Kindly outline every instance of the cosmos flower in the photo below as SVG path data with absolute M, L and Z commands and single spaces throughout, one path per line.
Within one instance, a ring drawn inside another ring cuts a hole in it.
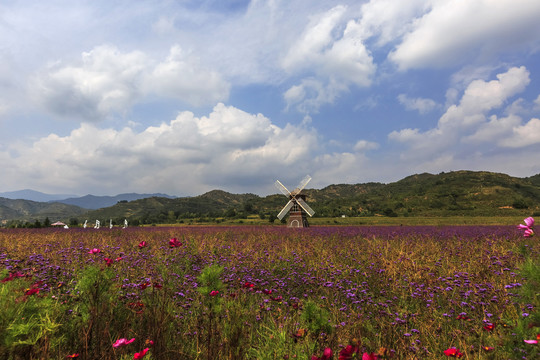
M 106 262 L 106 266 L 111 266 L 114 261 L 113 259 L 108 258 L 104 258 L 105 262 Z
M 147 247 L 147 242 L 143 240 L 144 241 L 141 241 L 138 245 L 139 248 L 143 248 Z
M 146 348 L 140 352 L 136 353 L 135 353 L 133 358 L 136 360 L 138 359 L 142 359 L 146 354 L 149 350 L 149 348 Z
M 486 323 L 483 328 L 485 329 L 483 330 L 492 331 L 494 329 L 495 325 L 496 324 L 490 323 Z
M 128 340 L 125 338 L 121 338 L 116 341 L 116 342 L 111 345 L 115 348 L 117 348 L 122 347 L 128 345 L 136 340 L 135 339 L 135 338 Z
M 34 287 L 33 288 L 27 289 L 25 293 L 25 295 L 31 296 L 29 295 L 39 294 L 39 289 Z
M 332 359 L 333 354 L 332 349 L 327 347 L 327 348 L 324 349 L 323 354 L 321 357 L 315 356 L 317 355 L 312 355 L 310 360 L 328 360 Z
M 454 348 L 450 348 L 444 351 L 444 355 L 448 356 L 449 357 L 453 357 L 460 358 L 464 355 L 459 351 L 459 349 Z
M 359 352 L 359 347 L 357 346 L 352 345 L 348 345 L 340 351 L 339 356 L 339 360 L 349 360 L 353 359 L 353 356 L 358 356 Z
M 540 339 L 540 332 L 538 335 L 537 333 L 536 340 L 524 340 L 525 343 L 530 344 L 538 344 L 538 343 Z
M 79 354 L 77 353 L 73 353 L 75 354 L 67 355 L 66 358 L 75 358 L 79 357 Z
M 249 282 L 245 282 L 243 286 L 245 288 L 253 288 L 255 285 L 254 284 Z
M 534 235 L 533 227 L 534 225 L 534 218 L 530 217 L 529 217 L 525 219 L 524 220 L 525 225 L 521 224 L 518 225 L 518 228 L 524 230 L 524 237 L 530 237 Z
M 182 243 L 176 238 L 171 238 L 169 241 L 169 245 L 171 248 L 178 247 L 182 246 Z
M 101 252 L 101 250 L 96 248 L 91 249 L 88 253 L 91 254 L 97 254 Z
M 521 224 L 517 226 L 522 229 L 532 228 L 534 225 L 534 218 L 530 217 L 527 218 L 523 220 L 525 224 L 526 225 Z
M 210 292 L 209 295 L 211 296 L 215 296 L 219 294 L 219 291 L 214 290 Z
M 374 353 L 363 353 L 362 360 L 376 360 L 378 359 L 378 355 Z

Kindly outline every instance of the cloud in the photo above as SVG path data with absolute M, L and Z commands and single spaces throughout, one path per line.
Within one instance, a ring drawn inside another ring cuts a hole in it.
M 451 149 L 464 141 L 471 143 L 475 141 L 487 141 L 490 136 L 500 135 L 503 131 L 507 131 L 511 126 L 516 124 L 516 117 L 510 116 L 504 119 L 491 118 L 487 123 L 486 116 L 491 111 L 499 108 L 513 96 L 523 91 L 530 82 L 528 70 L 524 66 L 511 68 L 504 73 L 496 74 L 497 80 L 486 81 L 482 80 L 474 80 L 466 87 L 459 104 L 450 106 L 438 121 L 437 127 L 421 132 L 417 129 L 405 129 L 398 131 L 392 131 L 388 136 L 390 141 L 406 144 L 409 146 L 408 151 L 401 156 L 421 159 L 434 156 Z
M 489 2 L 481 0 L 453 0 L 451 1 L 432 1 L 430 11 L 414 20 L 412 29 L 405 34 L 402 41 L 389 56 L 390 60 L 397 64 L 401 70 L 429 67 L 434 68 L 457 65 L 472 61 L 490 59 L 499 54 L 520 51 L 536 51 L 540 41 L 540 24 L 537 20 L 540 13 L 540 3 L 535 0 L 522 0 L 518 7 L 513 0 L 499 0 L 495 2 Z
M 416 110 L 421 114 L 425 114 L 437 108 L 438 104 L 434 101 L 430 99 L 424 98 L 410 98 L 405 94 L 398 94 L 398 101 L 403 105 L 404 105 L 407 110 Z
M 371 85 L 376 66 L 370 53 L 363 42 L 363 30 L 357 21 L 353 20 L 346 21 L 346 7 L 339 5 L 313 18 L 296 42 L 291 45 L 289 50 L 282 61 L 282 66 L 289 74 L 300 74 L 303 78 L 298 85 L 294 85 L 287 90 L 284 95 L 288 107 L 295 104 L 302 113 L 317 112 L 322 105 L 333 103 L 337 97 L 348 90 L 350 86 L 367 87 Z
M 379 148 L 379 144 L 378 143 L 365 140 L 358 140 L 354 147 L 354 150 L 360 152 L 377 149 Z
M 147 128 L 139 132 L 127 127 L 120 130 L 98 128 L 92 124 L 84 123 L 67 136 L 49 135 L 34 142 L 31 146 L 13 145 L 0 153 L 4 165 L 3 178 L 4 186 L 16 188 L 22 185 L 58 192 L 63 189 L 77 189 L 86 193 L 104 194 L 126 191 L 156 191 L 174 194 L 197 194 L 218 187 L 241 192 L 257 190 L 283 172 L 287 180 L 296 174 L 307 173 L 310 162 L 318 148 L 316 132 L 312 129 L 287 125 L 282 128 L 276 126 L 267 118 L 260 114 L 250 114 L 231 106 L 219 103 L 208 116 L 196 117 L 191 112 L 182 112 L 170 122 Z
M 124 53 L 113 45 L 100 45 L 88 52 L 83 53 L 79 64 L 63 66 L 56 65 L 38 74 L 32 83 L 31 90 L 34 99 L 53 114 L 91 121 L 100 120 L 113 113 L 124 113 L 145 96 L 152 95 L 171 97 L 195 106 L 213 104 L 228 97 L 229 86 L 216 72 L 206 69 L 200 65 L 195 57 L 184 54 L 178 46 L 173 46 L 168 57 L 162 61 L 157 61 L 140 51 Z
M 376 46 L 383 46 L 400 38 L 413 28 L 413 19 L 425 13 L 430 7 L 430 1 L 420 0 L 413 0 L 396 2 L 393 0 L 372 0 L 367 3 L 363 4 L 361 8 L 361 17 L 360 24 L 363 30 L 364 38 L 376 37 Z
M 523 125 L 514 126 L 512 129 L 512 135 L 502 140 L 501 145 L 512 148 L 517 148 L 540 144 L 540 119 L 536 118 L 533 118 Z

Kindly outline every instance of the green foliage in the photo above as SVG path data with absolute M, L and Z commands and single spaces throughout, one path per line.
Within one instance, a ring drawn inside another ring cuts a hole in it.
M 520 307 L 516 304 L 512 309 L 514 315 L 505 321 L 513 325 L 512 335 L 507 335 L 504 339 L 504 346 L 507 358 L 522 359 L 525 352 L 531 359 L 540 357 L 540 351 L 537 345 L 531 344 L 527 344 L 522 340 L 535 340 L 540 331 L 540 258 L 531 256 L 531 251 L 528 247 L 522 246 L 520 252 L 525 254 L 526 258 L 521 267 L 520 274 L 526 281 L 520 289 L 519 292 L 521 299 L 520 303 L 526 306 Z
M 301 317 L 302 322 L 311 333 L 318 337 L 321 333 L 330 334 L 332 331 L 332 327 L 329 320 L 329 315 L 328 311 L 320 307 L 313 301 L 309 300 L 304 305 L 303 311 Z
M 216 264 L 209 266 L 205 267 L 197 279 L 201 285 L 196 290 L 203 296 L 204 301 L 212 312 L 219 313 L 221 310 L 221 295 L 225 287 L 220 277 L 223 272 L 224 268 Z M 213 291 L 218 293 L 215 295 L 211 295 Z
M 0 314 L 0 334 L 2 334 L 2 341 L 0 345 L 0 353 L 9 358 L 29 358 L 37 357 L 41 351 L 47 351 L 51 347 L 57 347 L 62 339 L 53 337 L 58 331 L 60 326 L 59 319 L 63 309 L 57 300 L 47 296 L 42 296 L 38 293 L 26 295 L 27 291 L 35 286 L 28 278 L 16 278 L 0 284 L 0 306 L 2 310 Z M 4 270 L 0 276 L 1 280 L 7 277 L 8 273 Z

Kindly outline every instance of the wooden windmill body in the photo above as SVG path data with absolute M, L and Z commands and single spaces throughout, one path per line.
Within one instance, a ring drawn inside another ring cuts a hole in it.
M 275 185 L 283 194 L 289 198 L 289 201 L 276 217 L 281 221 L 288 212 L 289 216 L 287 223 L 287 227 L 308 227 L 309 225 L 306 214 L 311 217 L 316 212 L 305 202 L 306 196 L 300 193 L 311 179 L 311 178 L 308 174 L 300 183 L 296 189 L 291 192 L 278 180 L 276 181 Z

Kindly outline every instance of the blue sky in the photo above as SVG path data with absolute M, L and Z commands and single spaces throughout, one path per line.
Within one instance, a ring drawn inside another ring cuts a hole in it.
M 308 173 L 314 178 L 308 187 L 320 188 L 333 183 L 393 182 L 414 173 L 460 170 L 487 170 L 523 177 L 540 174 L 540 3 L 536 0 L 424 0 L 318 1 L 308 0 L 110 1 L 5 1 L 0 5 L 0 192 L 28 188 L 49 193 L 112 195 L 124 192 L 161 192 L 179 196 L 197 195 L 216 188 L 237 193 L 251 192 L 264 195 L 277 192 L 272 184 L 277 178 L 291 188 Z

